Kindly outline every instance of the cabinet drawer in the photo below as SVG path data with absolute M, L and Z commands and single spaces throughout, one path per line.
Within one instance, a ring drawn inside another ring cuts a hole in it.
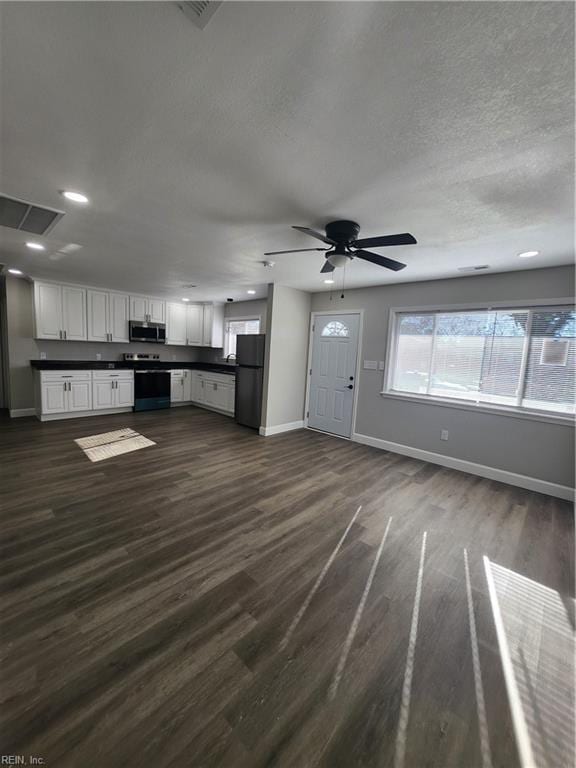
M 182 378 L 184 375 L 184 370 L 182 369 L 172 369 L 171 372 L 171 377 L 174 378 Z
M 206 381 L 215 382 L 219 384 L 231 385 L 235 385 L 235 376 L 227 374 L 209 373 L 205 373 L 203 377 Z
M 119 379 L 126 380 L 132 380 L 134 377 L 134 372 L 131 370 L 115 369 L 113 370 L 96 370 L 92 372 L 94 380 L 115 380 Z
M 41 382 L 59 382 L 76 380 L 81 381 L 92 380 L 92 370 L 67 370 L 65 371 L 41 371 Z

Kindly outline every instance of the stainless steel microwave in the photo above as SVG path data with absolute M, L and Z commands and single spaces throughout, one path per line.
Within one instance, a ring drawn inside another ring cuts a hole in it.
M 134 341 L 158 343 L 166 343 L 166 333 L 165 324 L 161 323 L 157 323 L 136 321 L 130 321 L 129 326 L 130 341 Z

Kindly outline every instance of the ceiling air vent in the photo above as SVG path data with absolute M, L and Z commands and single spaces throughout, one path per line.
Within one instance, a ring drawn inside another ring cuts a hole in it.
M 177 5 L 182 11 L 198 28 L 203 29 L 218 8 L 222 4 L 222 0 L 196 0 L 191 2 L 178 2 Z
M 49 232 L 64 214 L 63 211 L 43 207 L 18 199 L 0 195 L 0 225 L 38 235 L 43 235 Z

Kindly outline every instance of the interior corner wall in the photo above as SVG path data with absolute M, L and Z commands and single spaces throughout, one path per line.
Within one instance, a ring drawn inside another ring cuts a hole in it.
M 37 359 L 39 355 L 37 342 L 33 337 L 33 286 L 28 280 L 21 278 L 13 278 L 8 276 L 6 282 L 6 307 L 8 346 L 8 386 L 9 390 L 8 405 L 11 412 L 34 407 L 34 385 L 33 372 L 30 366 L 30 359 Z
M 281 431 L 303 425 L 306 390 L 306 377 L 309 337 L 311 295 L 304 291 L 277 285 L 269 285 L 266 331 L 266 350 L 262 420 L 264 431 Z
M 383 397 L 383 371 L 360 369 L 355 435 L 370 439 L 372 443 L 414 449 L 528 477 L 568 488 L 574 488 L 574 425 L 533 420 L 434 404 Z M 449 279 L 379 286 L 346 291 L 344 299 L 330 297 L 329 291 L 312 295 L 312 310 L 365 310 L 360 360 L 385 361 L 390 308 L 395 307 L 426 307 L 473 303 L 484 304 L 495 302 L 565 299 L 574 295 L 574 267 L 565 266 Z M 449 441 L 441 441 L 440 436 L 443 429 L 449 430 Z

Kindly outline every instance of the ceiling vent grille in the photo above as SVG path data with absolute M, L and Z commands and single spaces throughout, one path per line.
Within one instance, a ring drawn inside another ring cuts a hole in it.
M 222 0 L 195 0 L 191 2 L 178 2 L 177 5 L 182 11 L 198 28 L 203 29 L 222 3 Z
M 63 211 L 43 207 L 18 199 L 0 195 L 0 225 L 38 235 L 47 234 L 64 215 Z

